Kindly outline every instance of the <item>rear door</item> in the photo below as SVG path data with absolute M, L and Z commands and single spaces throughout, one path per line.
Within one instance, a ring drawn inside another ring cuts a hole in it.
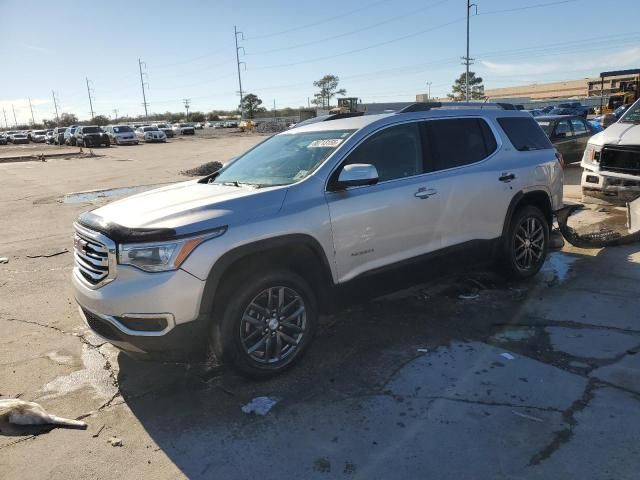
M 423 123 L 426 168 L 429 173 L 425 179 L 426 186 L 436 192 L 433 198 L 438 198 L 441 213 L 436 222 L 431 224 L 430 233 L 440 248 L 456 245 L 475 240 L 488 240 L 500 237 L 506 212 L 514 191 L 518 190 L 522 180 L 521 173 L 516 162 L 506 162 L 499 154 L 499 143 L 488 121 L 481 117 L 461 118 L 428 120 Z
M 557 120 L 551 139 L 553 144 L 563 156 L 566 163 L 571 163 L 577 161 L 577 154 L 576 141 L 573 136 L 573 132 L 569 118 L 565 118 Z
M 578 159 L 574 161 L 580 161 L 583 155 L 587 143 L 589 139 L 593 134 L 592 130 L 585 120 L 581 118 L 571 118 L 571 123 L 574 137 L 575 141 L 574 148 L 574 156 Z
M 442 196 L 432 195 L 424 171 L 420 130 L 418 121 L 385 127 L 367 138 L 350 153 L 331 177 L 335 180 L 345 164 L 373 164 L 378 171 L 379 181 L 376 185 L 353 187 L 334 192 L 330 186 L 325 196 L 329 208 L 334 241 L 335 257 L 339 281 L 346 281 L 362 273 L 425 253 L 438 247 L 435 237 L 436 226 L 440 221 L 442 207 L 441 200 Z

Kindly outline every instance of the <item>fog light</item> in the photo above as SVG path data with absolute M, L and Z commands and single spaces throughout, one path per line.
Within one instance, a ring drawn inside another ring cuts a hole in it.
M 599 182 L 598 176 L 588 175 L 586 177 L 586 182 L 589 183 L 593 183 L 598 184 Z
M 139 332 L 160 332 L 164 330 L 168 327 L 171 316 L 159 314 L 126 314 L 120 317 L 113 317 L 122 325 L 131 330 Z

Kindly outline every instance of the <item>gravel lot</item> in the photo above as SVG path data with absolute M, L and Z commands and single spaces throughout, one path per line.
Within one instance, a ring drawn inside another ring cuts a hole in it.
M 3 478 L 154 478 L 336 478 L 389 479 L 430 478 L 633 479 L 640 469 L 640 330 L 637 300 L 640 294 L 640 249 L 637 245 L 590 251 L 567 247 L 551 255 L 542 273 L 526 283 L 507 283 L 484 266 L 471 267 L 469 262 L 443 263 L 437 272 L 416 268 L 351 286 L 346 304 L 339 313 L 323 318 L 315 342 L 299 366 L 272 381 L 247 381 L 222 367 L 209 369 L 132 361 L 91 333 L 80 321 L 70 287 L 72 222 L 79 213 L 109 200 L 101 197 L 69 204 L 70 194 L 92 190 L 159 184 L 186 179 L 179 172 L 212 160 L 224 161 L 265 138 L 255 135 L 218 131 L 161 144 L 94 149 L 95 156 L 0 164 L 1 255 L 10 261 L 0 265 L 0 395 L 37 401 L 54 413 L 72 418 L 87 414 L 88 430 L 17 430 L 0 426 L 0 469 Z M 279 400 L 265 416 L 244 413 L 241 408 L 260 395 Z M 578 199 L 579 168 L 568 169 L 566 199 Z M 14 148 L 26 154 L 40 153 L 42 146 L 0 147 L 0 159 Z M 594 211 L 584 215 L 596 222 L 603 213 Z M 122 439 L 122 447 L 108 444 L 110 437 Z

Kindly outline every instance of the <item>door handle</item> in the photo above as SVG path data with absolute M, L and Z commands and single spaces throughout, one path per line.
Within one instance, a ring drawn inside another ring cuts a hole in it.
M 427 189 L 426 187 L 422 187 L 418 189 L 418 190 L 414 195 L 416 198 L 425 199 L 438 193 L 436 190 L 431 188 Z
M 515 179 L 516 177 L 517 176 L 513 173 L 507 173 L 503 172 L 501 176 L 499 177 L 499 181 L 507 183 Z

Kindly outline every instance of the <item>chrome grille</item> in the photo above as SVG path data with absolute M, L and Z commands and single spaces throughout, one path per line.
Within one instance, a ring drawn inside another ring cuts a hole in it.
M 87 282 L 95 288 L 104 284 L 113 279 L 115 275 L 115 244 L 109 239 L 100 233 L 89 230 L 77 224 L 75 225 L 74 248 L 74 252 L 75 268 L 78 274 Z

